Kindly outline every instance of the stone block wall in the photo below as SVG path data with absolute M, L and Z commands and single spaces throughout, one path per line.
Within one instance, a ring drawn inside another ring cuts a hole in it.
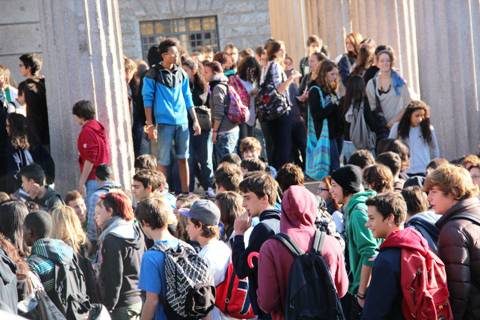
M 268 6 L 268 0 L 155 0 L 118 0 L 119 4 L 124 54 L 137 59 L 142 57 L 140 29 L 139 25 L 141 21 L 182 18 L 188 17 L 217 16 L 219 44 L 221 48 L 226 44 L 231 42 L 240 48 L 255 47 L 261 45 L 271 36 Z

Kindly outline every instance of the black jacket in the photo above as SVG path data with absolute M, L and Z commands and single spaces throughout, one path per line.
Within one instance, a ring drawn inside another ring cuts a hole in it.
M 252 231 L 249 240 L 248 246 L 245 249 L 244 236 L 242 235 L 234 236 L 232 248 L 232 259 L 235 273 L 240 279 L 248 276 L 249 284 L 248 293 L 252 307 L 256 315 L 263 315 L 263 313 L 260 309 L 257 302 L 257 294 L 258 282 L 257 278 L 258 274 L 258 261 L 254 260 L 254 268 L 250 269 L 248 265 L 248 256 L 253 252 L 259 252 L 263 243 L 280 231 L 280 211 L 273 209 L 261 212 L 259 217 L 260 223 L 255 226 Z
M 308 103 L 308 107 L 314 123 L 317 138 L 320 136 L 322 129 L 324 119 L 328 119 L 329 135 L 330 139 L 338 138 L 343 136 L 343 130 L 345 123 L 343 116 L 343 113 L 339 104 L 339 100 L 337 103 L 330 102 L 326 102 L 327 95 L 323 92 L 324 101 L 328 105 L 322 106 L 320 94 L 317 89 L 310 89 L 314 86 L 320 86 L 314 82 L 311 82 L 309 86 Z
M 138 226 L 134 225 L 135 233 L 134 238 L 130 239 L 123 238 L 111 233 L 107 235 L 101 245 L 102 262 L 100 269 L 100 289 L 102 302 L 110 312 L 118 308 L 135 304 L 141 302 L 141 292 L 138 285 L 141 262 L 145 246 L 143 234 Z

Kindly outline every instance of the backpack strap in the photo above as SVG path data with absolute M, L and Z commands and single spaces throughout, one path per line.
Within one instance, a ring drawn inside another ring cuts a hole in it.
M 313 245 L 312 248 L 312 253 L 320 255 L 323 249 L 325 238 L 325 232 L 323 232 L 317 229 L 315 232 Z
M 304 253 L 293 241 L 288 235 L 281 233 L 279 233 L 275 235 L 275 239 L 279 241 L 291 252 L 294 257 L 303 255 Z

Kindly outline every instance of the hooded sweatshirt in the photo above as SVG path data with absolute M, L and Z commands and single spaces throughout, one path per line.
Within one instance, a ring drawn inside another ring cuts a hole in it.
M 276 239 L 270 239 L 260 248 L 258 279 L 258 304 L 263 311 L 272 315 L 272 319 L 284 319 L 285 305 L 289 274 L 294 258 L 285 246 Z M 287 235 L 305 252 L 310 250 L 312 246 L 316 229 L 315 222 L 317 215 L 317 203 L 314 195 L 303 186 L 291 186 L 284 195 L 282 202 L 282 214 L 280 218 L 280 232 Z M 339 297 L 343 297 L 346 293 L 348 288 L 348 278 L 344 263 L 342 248 L 338 240 L 327 234 L 321 254 L 328 266 Z
M 99 259 L 99 279 L 102 302 L 110 312 L 118 308 L 135 304 L 141 302 L 141 292 L 138 288 L 138 284 L 141 261 L 145 247 L 143 235 L 138 226 L 132 221 L 127 221 L 118 217 L 114 217 L 107 221 L 103 227 L 103 231 L 98 240 L 100 244 L 99 250 L 100 254 Z
M 96 120 L 88 120 L 83 126 L 78 138 L 77 145 L 79 156 L 80 171 L 83 172 L 83 168 L 85 161 L 93 162 L 93 167 L 86 180 L 95 180 L 95 172 L 97 167 L 101 164 L 110 164 L 110 152 L 109 143 L 104 126 Z
M 73 249 L 61 240 L 55 239 L 41 238 L 43 239 L 36 240 L 32 247 L 31 254 L 27 261 L 32 272 L 36 273 L 39 277 L 47 293 L 54 289 L 55 264 L 62 265 L 70 264 L 73 259 L 74 253 Z
M 370 260 L 376 256 L 380 240 L 374 238 L 371 231 L 365 225 L 368 219 L 368 210 L 365 203 L 368 198 L 376 195 L 376 191 L 368 190 L 363 192 L 359 192 L 353 195 L 345 208 L 344 213 L 346 236 L 347 240 L 350 266 L 350 271 L 353 277 L 348 292 L 353 295 L 357 294 L 360 280 L 362 265 L 372 267 L 374 262 Z
M 223 74 L 215 74 L 210 82 L 210 86 L 211 94 L 209 98 L 209 104 L 212 111 L 212 118 L 215 120 L 220 121 L 220 125 L 218 129 L 218 133 L 230 131 L 234 129 L 238 129 L 238 125 L 230 122 L 226 116 L 228 99 L 227 97 L 228 95 L 228 78 Z
M 401 249 L 406 249 L 418 251 L 422 254 L 425 255 L 429 249 L 428 243 L 416 229 L 412 228 L 405 228 L 407 229 L 392 232 L 385 240 L 380 247 L 380 251 L 375 260 L 371 282 L 368 290 L 364 308 L 362 314 L 362 319 L 403 319 L 402 312 L 402 298 L 403 298 L 401 286 Z

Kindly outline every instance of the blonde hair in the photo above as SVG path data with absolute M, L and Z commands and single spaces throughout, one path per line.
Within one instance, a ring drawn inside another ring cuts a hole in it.
M 79 252 L 81 247 L 87 243 L 86 234 L 82 228 L 81 223 L 78 217 L 73 208 L 65 205 L 62 205 L 53 210 L 52 215 L 52 225 L 55 226 L 52 231 L 52 238 L 58 239 L 62 240 L 73 248 L 75 252 Z
M 456 166 L 451 164 L 445 164 L 431 172 L 426 178 L 424 186 L 424 191 L 428 193 L 435 186 L 439 188 L 445 195 L 451 194 L 455 200 L 462 200 L 468 198 L 474 197 L 478 195 L 478 187 L 473 182 L 469 172 L 465 168 Z

